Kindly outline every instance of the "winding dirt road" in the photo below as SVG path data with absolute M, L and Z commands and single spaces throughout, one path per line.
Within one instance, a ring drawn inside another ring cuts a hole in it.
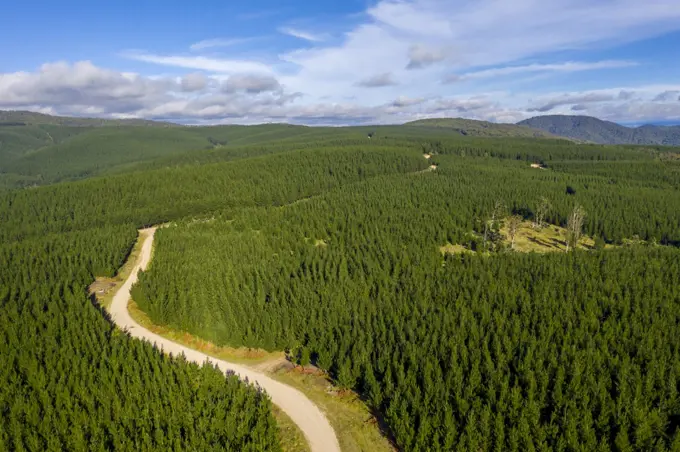
M 131 288 L 136 281 L 139 270 L 146 269 L 151 259 L 152 245 L 156 227 L 140 231 L 140 240 L 144 240 L 140 255 L 130 275 L 114 296 L 110 309 L 111 318 L 118 327 L 129 332 L 132 337 L 148 341 L 165 352 L 175 355 L 184 354 L 187 360 L 202 364 L 208 362 L 219 367 L 223 372 L 232 371 L 241 378 L 257 384 L 267 392 L 274 404 L 281 408 L 298 426 L 306 438 L 313 452 L 340 452 L 339 443 L 333 429 L 321 410 L 299 391 L 250 368 L 214 358 L 166 339 L 146 329 L 135 322 L 130 316 L 127 309 Z

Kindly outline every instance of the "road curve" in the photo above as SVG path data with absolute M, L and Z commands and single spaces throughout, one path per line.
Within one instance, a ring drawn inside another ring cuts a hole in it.
M 293 420 L 304 434 L 312 452 L 340 452 L 340 447 L 335 433 L 322 411 L 301 392 L 247 367 L 211 357 L 205 354 L 176 343 L 160 336 L 139 325 L 131 318 L 127 309 L 131 288 L 136 281 L 139 270 L 146 269 L 151 259 L 152 245 L 156 227 L 140 231 L 140 240 L 144 240 L 140 255 L 129 277 L 114 295 L 110 310 L 113 322 L 123 330 L 127 330 L 132 337 L 148 341 L 163 351 L 175 355 L 184 354 L 187 360 L 202 364 L 208 362 L 219 367 L 223 372 L 232 371 L 241 378 L 257 384 L 267 392 L 273 402 Z

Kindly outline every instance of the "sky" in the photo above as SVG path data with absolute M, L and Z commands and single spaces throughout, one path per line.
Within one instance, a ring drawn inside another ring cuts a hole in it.
M 0 45 L 0 110 L 31 110 L 56 115 L 157 119 L 189 124 L 203 124 L 283 122 L 316 125 L 385 124 L 435 117 L 461 117 L 499 122 L 516 122 L 536 115 L 555 114 L 589 115 L 624 124 L 680 123 L 680 0 L 301 0 L 195 1 L 118 0 L 114 2 L 25 0 L 3 5 Z

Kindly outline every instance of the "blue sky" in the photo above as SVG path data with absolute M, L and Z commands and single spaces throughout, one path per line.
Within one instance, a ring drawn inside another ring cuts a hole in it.
M 4 6 L 0 38 L 6 45 L 0 47 L 0 109 L 26 109 L 54 114 L 165 119 L 187 123 L 236 123 L 285 122 L 316 124 L 393 123 L 428 117 L 457 116 L 512 123 L 537 114 L 587 114 L 622 123 L 680 122 L 680 0 L 509 0 L 403 0 L 289 1 L 255 0 L 244 2 L 209 1 L 191 2 L 124 0 L 114 2 L 26 0 Z

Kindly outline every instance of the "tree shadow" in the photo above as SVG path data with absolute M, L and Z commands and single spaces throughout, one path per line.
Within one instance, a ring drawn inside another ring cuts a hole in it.
M 559 250 L 560 249 L 559 245 L 563 243 L 556 239 L 550 239 L 549 241 L 545 241 L 531 236 L 527 236 L 527 239 L 531 242 L 539 246 L 547 248 L 555 249 Z
M 115 328 L 116 326 L 110 314 L 99 301 L 94 293 L 90 293 L 86 291 L 86 294 L 89 300 L 92 305 L 102 316 L 109 324 Z
M 395 450 L 399 450 L 396 439 L 383 414 L 378 409 L 374 407 L 364 395 L 355 391 L 359 399 L 367 406 L 372 417 L 364 422 L 367 423 L 371 423 L 377 425 L 379 432 L 390 444 Z

